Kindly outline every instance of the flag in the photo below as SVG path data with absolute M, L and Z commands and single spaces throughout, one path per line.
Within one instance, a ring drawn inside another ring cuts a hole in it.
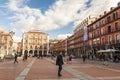
M 88 40 L 88 35 L 87 26 L 85 26 L 84 29 L 84 41 Z

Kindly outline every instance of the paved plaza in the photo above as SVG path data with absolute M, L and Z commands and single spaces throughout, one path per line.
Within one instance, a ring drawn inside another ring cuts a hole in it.
M 75 59 L 71 62 L 68 64 L 65 63 L 63 67 L 62 73 L 62 77 L 58 77 L 57 74 L 57 66 L 55 65 L 55 61 L 50 58 L 36 59 L 38 58 L 28 58 L 28 60 L 26 61 L 22 61 L 22 59 L 19 59 L 19 63 L 14 64 L 12 60 L 10 61 L 6 61 L 0 62 L 0 80 L 120 80 L 120 64 L 118 63 L 111 63 L 107 66 L 103 65 L 103 63 L 102 62 L 94 61 L 95 62 L 86 61 L 86 63 L 82 63 L 82 60 L 80 59 Z

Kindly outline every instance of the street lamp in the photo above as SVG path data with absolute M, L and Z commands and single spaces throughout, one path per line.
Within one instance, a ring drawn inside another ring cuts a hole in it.
M 67 36 L 66 41 L 66 46 L 65 51 L 66 49 L 66 54 L 64 55 L 68 55 L 67 53 L 68 51 L 67 49 L 68 45 L 67 47 L 68 43 L 67 45 L 68 39 L 69 36 Z

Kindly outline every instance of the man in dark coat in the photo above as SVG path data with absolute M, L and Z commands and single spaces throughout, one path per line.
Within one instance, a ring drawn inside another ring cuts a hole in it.
M 60 53 L 57 57 L 56 61 L 56 65 L 58 65 L 58 75 L 59 77 L 63 75 L 61 75 L 62 67 L 63 63 L 64 65 L 62 54 Z
M 18 63 L 17 57 L 18 59 L 18 55 L 19 54 L 15 53 L 14 62 L 15 65 L 16 61 Z

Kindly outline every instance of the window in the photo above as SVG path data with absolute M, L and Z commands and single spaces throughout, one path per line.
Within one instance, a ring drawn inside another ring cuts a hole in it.
M 101 35 L 100 34 L 100 30 L 97 30 L 97 36 Z
M 35 46 L 35 49 L 37 49 L 37 46 Z
M 104 36 L 102 39 L 102 45 L 104 45 Z
M 27 39 L 26 42 L 27 44 Z
M 40 49 L 42 49 L 42 45 L 40 45 Z
M 38 40 L 36 39 L 35 41 L 35 45 L 37 45 L 38 44 Z
M 2 39 L 2 35 L 0 33 L 0 39 Z
M 33 35 L 32 33 L 30 36 L 30 39 L 32 39 Z
M 27 50 L 27 45 L 26 48 Z
M 103 19 L 101 23 L 101 25 L 104 25 L 105 24 L 105 20 Z
M 30 49 L 32 49 L 32 46 L 30 46 Z
M 25 37 L 26 41 L 28 39 L 28 35 L 26 35 Z
M 96 27 L 97 26 L 93 25 L 93 29 L 96 29 Z
M 108 33 L 111 33 L 111 26 L 108 26 Z
M 101 44 L 100 43 L 100 39 L 98 37 L 96 40 L 97 45 Z
M 5 49 L 7 49 L 7 46 L 5 46 Z
M 119 27 L 118 22 L 116 22 L 115 25 L 115 31 L 117 31 Z
M 99 22 L 97 22 L 96 25 L 96 27 L 99 27 Z
M 89 36 L 90 40 L 92 38 L 92 34 L 90 32 Z
M 92 45 L 92 42 L 91 39 L 89 44 Z
M 111 17 L 109 16 L 108 15 L 107 20 L 108 23 L 111 22 Z
M 119 42 L 119 35 L 117 33 L 115 36 L 115 41 L 116 43 Z
M 35 34 L 35 38 L 38 38 L 38 36 L 39 35 Z
M 105 32 L 103 27 L 101 30 L 101 31 L 102 36 Z
M 114 14 L 113 12 L 113 17 L 114 21 L 116 19 L 118 19 L 118 13 L 116 12 Z
M 108 44 L 111 44 L 112 43 L 112 39 L 111 36 L 108 36 Z
M 95 38 L 95 31 L 93 35 L 94 35 Z

